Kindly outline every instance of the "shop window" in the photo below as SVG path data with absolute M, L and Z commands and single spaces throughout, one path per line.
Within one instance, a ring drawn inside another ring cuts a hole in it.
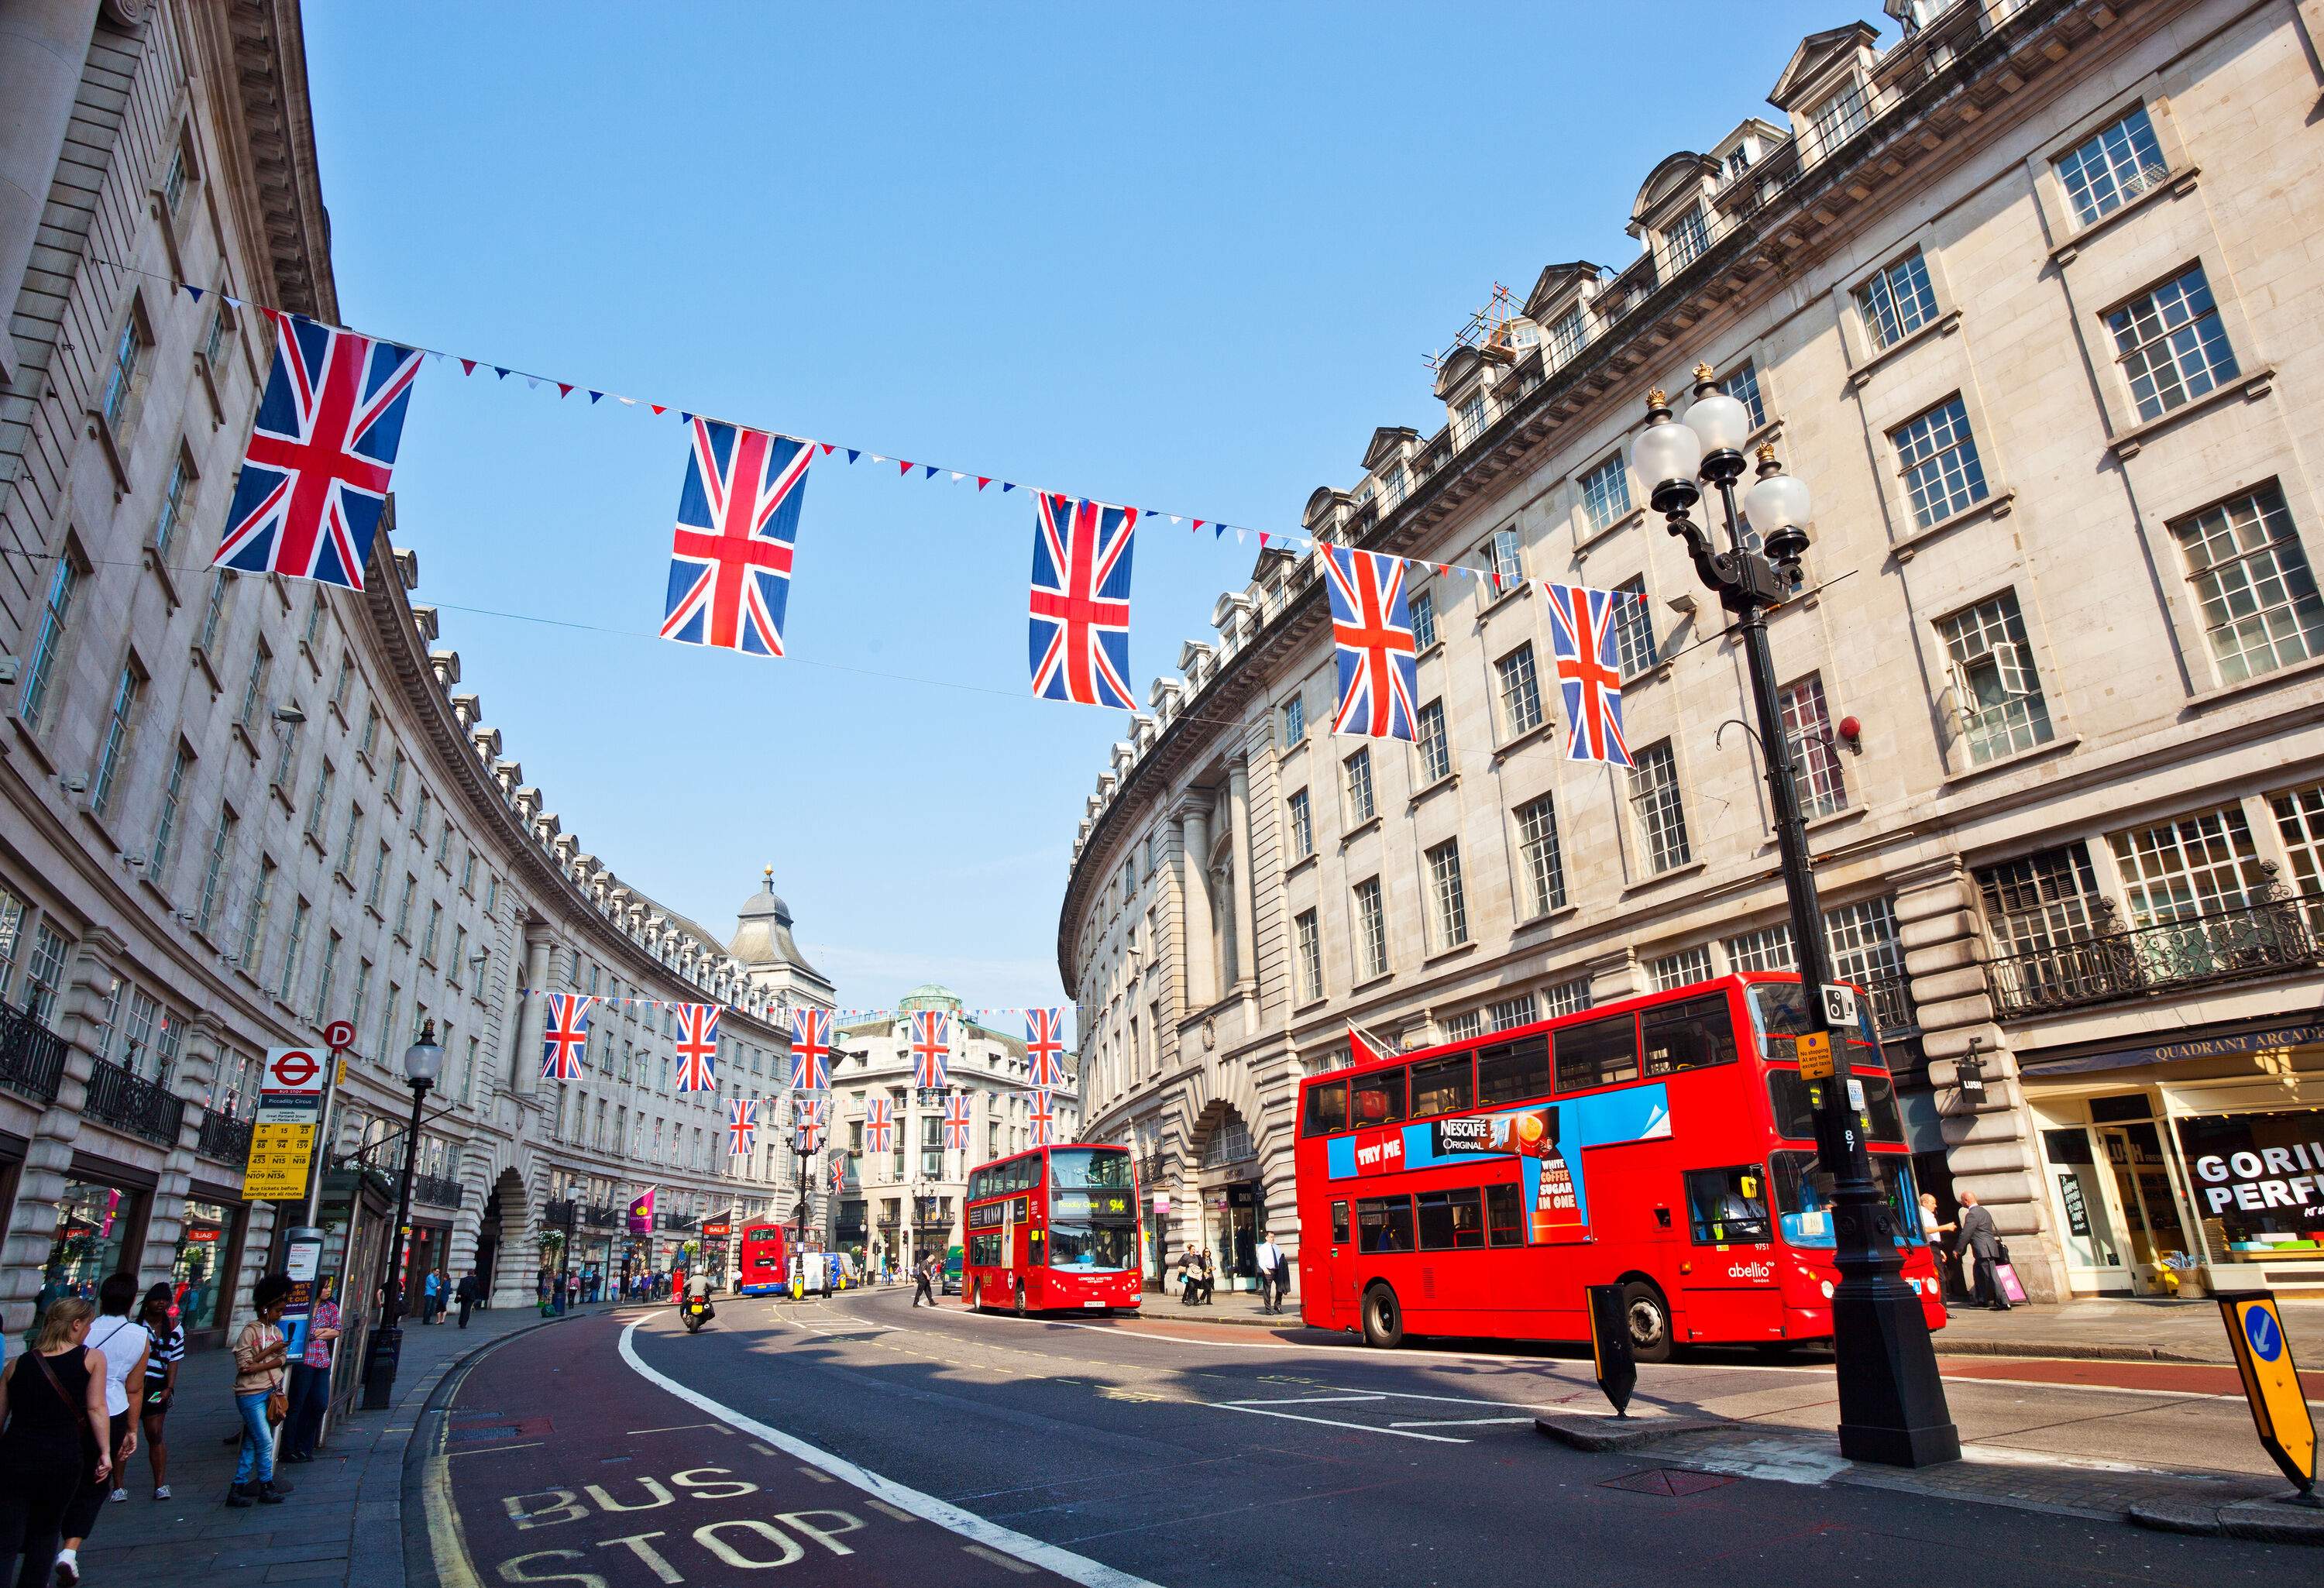
M 1690 1171 L 1684 1177 L 1692 1241 L 1698 1245 L 1767 1242 L 1771 1237 L 1764 1175 L 1756 1164 Z
M 143 1194 L 99 1184 L 68 1180 L 58 1201 L 56 1227 L 36 1300 L 35 1325 L 52 1301 L 74 1297 L 95 1304 L 103 1279 L 127 1269 L 125 1245 Z
M 2324 1109 L 2183 1117 L 2173 1122 L 2205 1247 L 2213 1261 L 2312 1260 L 2324 1256 Z

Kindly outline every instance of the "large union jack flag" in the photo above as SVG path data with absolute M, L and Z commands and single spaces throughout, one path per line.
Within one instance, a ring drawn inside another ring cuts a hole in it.
M 895 1127 L 892 1100 L 881 1097 L 867 1101 L 864 1124 L 866 1150 L 875 1155 L 885 1154 L 892 1150 Z
M 569 1081 L 578 1077 L 588 1037 L 587 1014 L 595 1001 L 592 996 L 551 992 L 544 995 L 544 1029 L 540 1078 Z
M 691 447 L 674 534 L 662 636 L 677 642 L 774 657 L 784 655 L 781 630 L 812 444 L 696 417 L 690 424 Z
M 946 1084 L 949 1048 L 949 1015 L 942 1011 L 915 1011 L 909 1016 L 909 1047 L 914 1064 L 916 1087 L 927 1090 L 941 1090 Z
M 1127 677 L 1132 538 L 1138 511 L 1043 492 L 1038 494 L 1030 596 L 1029 654 L 1033 693 L 1041 697 L 1130 710 L 1135 706 Z
M 1054 1140 L 1056 1118 L 1051 1092 L 1046 1088 L 1034 1091 L 1030 1118 L 1032 1144 L 1038 1146 L 1051 1145 Z
M 364 564 L 382 516 L 420 352 L 268 309 L 278 332 L 274 357 L 214 563 L 244 571 L 274 573 L 363 589 Z
M 971 1106 L 968 1093 L 962 1091 L 953 1091 L 946 1096 L 943 1118 L 944 1146 L 952 1149 L 965 1150 L 970 1147 L 971 1131 Z
M 832 1016 L 827 1011 L 794 1010 L 791 1020 L 792 1065 L 790 1085 L 795 1091 L 823 1090 L 828 1084 L 827 1063 L 831 1052 Z
M 1330 596 L 1340 696 L 1333 733 L 1414 740 L 1416 736 L 1416 660 L 1415 641 L 1403 585 L 1404 561 L 1342 546 L 1330 546 L 1324 570 Z
M 1038 1088 L 1063 1085 L 1063 1009 L 1032 1009 L 1026 1011 L 1027 1048 L 1031 1084 Z
M 753 1099 L 736 1098 L 731 1102 L 729 1110 L 730 1155 L 748 1157 L 752 1150 L 759 1121 L 759 1102 Z
M 678 1003 L 675 1005 L 678 1024 L 676 1090 L 682 1092 L 715 1090 L 720 1005 L 702 1003 Z
M 1548 586 L 1553 651 L 1567 722 L 1567 759 L 1600 762 L 1628 768 L 1633 765 L 1623 731 L 1620 665 L 1614 625 L 1618 603 L 1628 597 L 1618 592 L 1552 583 Z

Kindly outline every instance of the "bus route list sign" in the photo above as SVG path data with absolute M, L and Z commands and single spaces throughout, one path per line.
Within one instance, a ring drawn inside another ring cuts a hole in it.
M 269 1048 L 258 1107 L 254 1121 L 243 1195 L 245 1200 L 294 1201 L 304 1195 L 320 1124 L 320 1108 L 327 1057 L 311 1048 Z

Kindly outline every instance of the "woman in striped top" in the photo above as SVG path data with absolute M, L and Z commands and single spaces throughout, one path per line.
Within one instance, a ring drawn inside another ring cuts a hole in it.
M 143 1387 L 142 1426 L 154 1483 L 153 1500 L 171 1500 L 163 1422 L 173 1400 L 175 1381 L 186 1348 L 184 1330 L 180 1324 L 170 1284 L 158 1282 L 146 1292 L 138 1317 L 151 1341 Z M 121 1473 L 115 1475 L 116 1485 L 123 1481 Z

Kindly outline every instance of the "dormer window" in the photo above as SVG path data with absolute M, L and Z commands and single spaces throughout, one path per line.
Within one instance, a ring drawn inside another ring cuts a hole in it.
M 1692 208 L 1665 230 L 1663 235 L 1670 269 L 1675 271 L 1684 268 L 1703 253 L 1708 245 L 1707 227 L 1702 208 L 1698 206 Z
M 1751 153 L 1748 144 L 1738 147 L 1728 155 L 1726 162 L 1726 173 L 1730 179 L 1740 175 L 1748 170 L 1751 163 Z
M 1821 158 L 1869 124 L 1869 106 L 1862 84 L 1853 81 L 1820 103 L 1810 115 L 1812 158 Z
M 1578 304 L 1569 309 L 1550 326 L 1548 333 L 1548 349 L 1553 365 L 1562 365 L 1579 354 L 1588 339 L 1583 309 Z
M 1455 445 L 1465 447 L 1485 429 L 1485 400 L 1481 392 L 1470 393 L 1459 405 L 1455 428 Z

